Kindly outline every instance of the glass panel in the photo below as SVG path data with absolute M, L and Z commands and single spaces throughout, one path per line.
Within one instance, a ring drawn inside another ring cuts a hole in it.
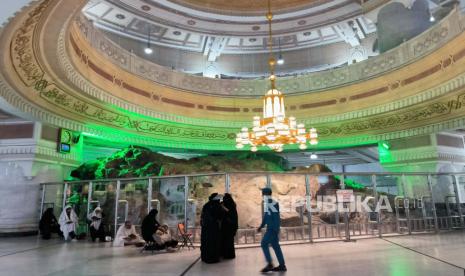
M 428 184 L 428 179 L 427 175 L 405 175 L 403 179 L 404 181 L 404 193 L 405 197 L 409 199 L 409 218 L 411 227 L 411 231 L 419 231 L 434 230 L 434 219 L 432 201 L 432 196 Z
M 203 176 L 193 176 L 188 178 L 189 183 L 188 202 L 187 223 L 190 231 L 193 235 L 193 242 L 200 242 L 200 218 L 202 209 L 205 203 L 208 202 L 208 197 L 213 193 L 223 194 L 226 192 L 225 188 L 226 186 L 225 175 L 207 175 Z
M 92 183 L 92 192 L 91 199 L 88 206 L 88 213 L 92 212 L 98 205 L 102 208 L 103 218 L 102 222 L 105 228 L 105 232 L 110 235 L 114 235 L 116 230 L 115 225 L 115 212 L 116 190 L 117 185 L 116 181 L 97 181 Z
M 319 175 L 315 174 L 313 175 L 309 175 L 312 215 L 312 231 L 314 239 L 323 238 L 340 238 L 343 229 L 340 224 L 342 221 L 337 210 L 336 197 L 336 192 L 340 187 L 340 176 L 336 175 Z
M 242 173 L 234 173 L 230 175 L 230 192 L 235 200 L 237 205 L 239 224 L 239 229 L 236 236 L 236 242 L 240 244 L 249 243 L 255 243 L 260 241 L 260 234 L 257 234 L 255 230 L 261 223 L 262 217 L 262 200 L 261 189 L 265 187 L 267 182 L 266 175 L 262 174 Z
M 459 198 L 459 202 L 460 202 L 462 216 L 464 216 L 465 218 L 465 175 L 457 175 L 457 183 L 458 181 L 457 189 L 457 193 Z
M 142 222 L 143 218 L 147 215 L 148 203 L 148 179 L 144 179 L 142 180 L 130 180 L 128 181 L 122 180 L 120 184 L 120 189 L 118 211 L 118 222 L 117 220 L 118 227 L 122 224 L 127 220 L 131 221 L 138 229 Z
M 436 211 L 438 219 L 438 224 L 440 229 L 458 228 L 462 226 L 458 205 L 458 201 L 456 199 L 454 183 L 455 181 L 454 176 L 448 175 L 432 175 L 432 185 L 433 197 L 436 204 Z
M 407 232 L 407 225 L 406 214 L 404 206 L 404 201 L 402 189 L 402 180 L 400 175 L 376 175 L 376 189 L 378 197 L 378 202 L 380 205 L 379 218 L 381 225 L 381 229 L 379 229 L 382 234 L 386 234 L 398 232 Z
M 89 182 L 84 182 L 82 183 L 78 182 L 76 183 L 69 183 L 66 194 L 66 204 L 73 206 L 75 212 L 79 219 L 78 227 L 76 231 L 78 235 L 87 232 L 87 209 L 89 186 Z
M 308 219 L 305 208 L 306 192 L 305 175 L 299 174 L 272 174 L 270 176 L 273 195 L 272 197 L 279 202 L 281 222 L 281 241 L 296 240 L 301 240 L 308 239 Z
M 167 177 L 165 178 L 161 178 L 153 179 L 151 208 L 157 208 L 159 211 L 157 219 L 163 224 L 167 224 L 171 229 L 176 229 L 178 223 L 183 222 L 184 224 L 185 214 L 184 216 L 185 208 L 185 177 Z
M 42 201 L 43 202 L 43 206 L 41 207 L 42 213 L 46 211 L 45 210 L 49 208 L 53 208 L 54 210 L 54 214 L 58 219 L 62 211 L 63 205 L 63 193 L 64 185 L 62 184 L 51 184 L 49 185 L 43 185 L 43 189 L 45 189 L 44 193 L 44 197 Z
M 376 207 L 376 203 L 372 177 L 372 175 L 344 175 L 344 181 L 345 189 L 353 191 L 353 201 L 347 205 L 349 206 L 348 220 L 349 226 L 349 232 L 350 236 L 372 235 L 376 235 L 378 230 Z M 341 216 L 345 216 L 345 212 L 341 212 Z M 339 176 L 336 177 L 340 180 Z M 340 203 L 339 206 L 343 207 Z M 344 223 L 346 223 L 344 218 Z

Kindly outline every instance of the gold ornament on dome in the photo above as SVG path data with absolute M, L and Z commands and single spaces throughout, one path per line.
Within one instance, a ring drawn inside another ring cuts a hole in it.
M 279 152 L 283 151 L 285 145 L 290 145 L 297 144 L 301 150 L 306 150 L 308 141 L 312 145 L 318 144 L 318 136 L 316 128 L 310 128 L 308 133 L 303 123 L 298 124 L 295 117 L 291 117 L 287 118 L 285 114 L 284 95 L 275 88 L 276 77 L 275 73 L 276 59 L 274 58 L 272 40 L 272 21 L 273 15 L 271 11 L 271 0 L 268 0 L 268 10 L 266 17 L 268 21 L 269 31 L 269 49 L 270 55 L 269 60 L 271 89 L 265 95 L 263 99 L 263 118 L 256 116 L 253 119 L 253 126 L 250 131 L 248 127 L 243 127 L 240 132 L 236 134 L 236 148 L 240 149 L 249 144 L 251 151 L 256 152 L 260 146 L 268 147 L 274 151 Z

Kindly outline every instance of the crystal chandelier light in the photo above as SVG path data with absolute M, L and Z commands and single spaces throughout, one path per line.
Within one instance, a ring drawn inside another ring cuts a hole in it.
M 312 145 L 318 144 L 318 136 L 316 128 L 312 128 L 307 132 L 304 124 L 298 124 L 295 117 L 291 117 L 287 118 L 285 114 L 284 96 L 281 92 L 277 90 L 275 85 L 276 77 L 274 73 L 276 64 L 273 52 L 272 33 L 272 26 L 271 26 L 273 15 L 271 11 L 271 0 L 268 0 L 268 12 L 266 15 L 269 27 L 269 60 L 271 89 L 265 95 L 263 99 L 263 119 L 256 115 L 253 119 L 253 126 L 251 130 L 244 126 L 236 136 L 236 149 L 242 149 L 246 145 L 250 145 L 251 151 L 256 152 L 259 146 L 268 147 L 277 152 L 282 152 L 285 145 L 298 144 L 301 150 L 306 150 L 308 141 Z

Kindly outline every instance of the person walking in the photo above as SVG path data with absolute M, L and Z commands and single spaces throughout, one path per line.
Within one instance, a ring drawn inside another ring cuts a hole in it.
M 261 245 L 267 264 L 261 271 L 262 273 L 271 272 L 269 271 L 282 272 L 287 271 L 282 251 L 279 244 L 280 220 L 279 206 L 278 202 L 271 198 L 272 192 L 273 191 L 269 188 L 262 189 L 263 203 L 264 204 L 263 208 L 264 212 L 262 222 L 260 226 L 258 227 L 257 232 L 261 232 L 262 228 L 266 226 L 266 231 L 262 238 Z M 280 266 L 274 267 L 273 265 L 269 247 L 271 245 L 276 255 L 279 265 Z

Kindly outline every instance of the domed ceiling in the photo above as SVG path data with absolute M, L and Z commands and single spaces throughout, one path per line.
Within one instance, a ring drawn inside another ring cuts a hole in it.
M 253 75 L 252 70 L 261 74 L 267 71 L 266 62 L 261 66 L 260 61 L 266 61 L 266 57 L 258 55 L 267 53 L 268 27 L 264 14 L 267 6 L 266 1 L 182 0 L 90 0 L 83 10 L 84 15 L 98 27 L 108 32 L 114 41 L 136 54 L 144 56 L 142 49 L 146 46 L 149 32 L 153 46 L 160 46 L 162 53 L 146 58 L 162 65 L 191 73 L 203 73 L 213 66 L 220 75 L 224 72 L 242 76 Z M 376 36 L 376 25 L 365 16 L 369 8 L 355 1 L 337 0 L 274 0 L 271 5 L 274 12 L 273 27 L 274 44 L 283 52 L 297 52 L 300 57 L 293 60 L 294 65 L 288 64 L 284 72 L 293 73 L 303 69 L 318 68 L 322 70 L 352 61 L 351 55 L 352 51 L 364 52 L 355 59 L 359 61 L 373 55 L 372 46 Z M 179 66 L 173 61 L 184 55 L 179 51 L 184 51 L 196 65 Z M 230 68 L 224 69 L 220 59 L 224 56 L 229 66 L 239 64 L 254 68 L 241 70 Z M 320 48 L 316 57 L 311 57 L 308 48 Z M 241 58 L 237 55 L 254 54 L 257 59 Z M 159 59 L 164 57 L 171 60 L 167 62 Z M 173 49 L 171 54 L 166 49 Z
M 266 9 L 266 1 L 264 0 L 259 1 L 239 0 L 234 1 L 224 0 L 171 0 L 171 2 L 201 10 L 207 10 L 225 14 L 228 13 L 235 13 L 239 14 L 248 13 L 246 14 L 255 13 L 263 13 Z M 273 6 L 273 10 L 278 13 L 303 8 L 312 5 L 316 5 L 331 2 L 327 0 L 274 0 L 272 4 Z

